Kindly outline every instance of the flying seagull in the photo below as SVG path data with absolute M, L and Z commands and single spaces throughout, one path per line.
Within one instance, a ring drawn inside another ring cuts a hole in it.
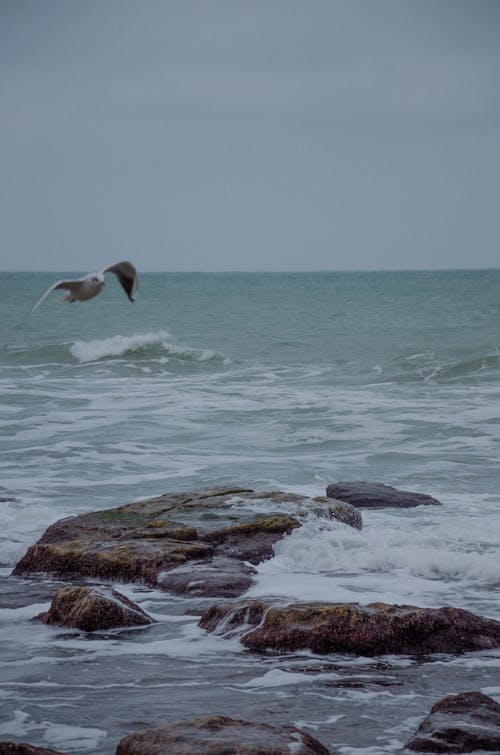
M 138 276 L 137 271 L 133 264 L 128 261 L 121 261 L 103 268 L 99 271 L 87 274 L 81 278 L 72 280 L 59 280 L 52 284 L 37 300 L 30 309 L 22 318 L 12 332 L 17 332 L 29 316 L 43 301 L 52 291 L 61 289 L 69 292 L 62 300 L 67 302 L 86 301 L 93 298 L 100 293 L 105 285 L 104 275 L 108 272 L 114 273 L 130 301 L 134 302 L 138 284 Z M 9 347 L 6 342 L 4 348 Z
M 69 292 L 62 300 L 66 302 L 87 301 L 100 293 L 105 285 L 105 273 L 110 272 L 114 273 L 130 301 L 134 302 L 138 284 L 138 277 L 136 269 L 133 264 L 128 261 L 121 261 L 103 268 L 99 271 L 87 274 L 81 278 L 72 280 L 59 280 L 52 284 L 37 300 L 32 307 L 28 315 L 34 311 L 53 290 L 63 289 Z

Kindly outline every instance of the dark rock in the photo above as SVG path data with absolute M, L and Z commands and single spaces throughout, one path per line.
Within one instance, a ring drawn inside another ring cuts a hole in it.
M 162 573 L 158 577 L 158 586 L 163 589 L 179 595 L 183 594 L 198 597 L 236 597 L 247 591 L 253 582 L 253 576 L 257 570 L 233 558 L 216 557 L 209 561 L 194 561 Z
M 230 558 L 238 558 L 256 564 L 273 556 L 273 546 L 284 534 L 288 534 L 295 528 L 300 527 L 300 523 L 292 517 L 285 514 L 277 514 L 265 517 L 258 516 L 249 521 L 209 532 L 202 536 L 203 540 L 217 546 L 217 553 Z
M 97 577 L 112 580 L 144 582 L 156 586 L 158 573 L 195 559 L 210 558 L 215 550 L 212 546 L 199 540 L 196 528 L 170 519 L 171 513 L 187 512 L 194 507 L 209 507 L 214 500 L 221 505 L 236 494 L 247 492 L 241 488 L 227 488 L 193 493 L 168 494 L 136 503 L 64 519 L 50 526 L 36 545 L 31 546 L 13 571 L 14 575 L 46 573 L 61 577 Z
M 259 493 L 243 488 L 222 488 L 188 493 L 167 494 L 151 499 L 65 519 L 50 526 L 36 544 L 30 547 L 13 571 L 13 575 L 49 574 L 59 578 L 87 578 L 146 583 L 156 587 L 158 575 L 191 561 L 210 560 L 216 555 L 257 563 L 273 555 L 273 545 L 300 523 L 292 514 L 299 517 L 320 511 L 325 515 L 359 526 L 358 514 L 347 510 L 348 504 L 333 505 L 325 498 L 312 500 L 303 496 L 277 491 Z M 260 506 L 263 514 L 255 514 Z
M 305 732 L 292 726 L 277 727 L 266 724 L 252 723 L 223 716 L 211 716 L 181 723 L 156 727 L 126 736 L 118 745 L 115 755 L 289 755 L 293 753 L 297 755 L 328 755 L 330 751 L 315 739 Z
M 29 744 L 18 742 L 12 742 L 4 741 L 0 743 L 0 755 L 66 755 L 66 753 L 50 749 L 33 746 Z
M 213 632 L 222 626 L 224 633 L 230 628 L 233 633 L 239 624 L 246 632 L 241 639 L 242 643 L 251 650 L 262 651 L 269 649 L 289 652 L 304 648 L 321 654 L 334 653 L 349 653 L 365 656 L 392 654 L 460 653 L 500 647 L 500 622 L 480 617 L 461 609 L 447 607 L 433 609 L 375 603 L 369 605 L 308 603 L 291 605 L 283 608 L 269 607 L 257 600 L 251 603 L 228 606 L 214 606 L 202 615 L 199 626 Z M 248 632 L 248 625 L 259 625 Z
M 465 692 L 443 698 L 432 707 L 431 712 L 421 724 L 417 732 L 406 744 L 406 748 L 415 752 L 444 753 L 469 753 L 478 751 L 500 753 L 500 705 L 491 698 L 479 692 Z
M 339 500 L 333 500 L 329 497 L 316 497 L 312 500 L 316 503 L 324 504 L 324 513 L 328 518 L 337 520 L 354 528 L 360 530 L 362 529 L 362 515 L 353 505 L 347 502 Z
M 391 486 L 380 483 L 364 482 L 338 482 L 328 486 L 326 490 L 327 497 L 345 501 L 359 508 L 408 508 L 423 505 L 441 505 L 437 499 L 425 494 L 411 492 L 397 489 Z
M 137 605 L 121 594 L 110 588 L 101 586 L 97 587 L 83 586 L 68 586 L 60 589 L 54 597 L 48 612 L 35 617 L 47 624 L 81 629 L 86 632 L 113 628 L 153 624 L 153 620 Z

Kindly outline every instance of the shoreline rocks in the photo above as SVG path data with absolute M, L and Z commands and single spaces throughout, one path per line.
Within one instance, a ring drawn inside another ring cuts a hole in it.
M 420 725 L 416 733 L 406 744 L 406 749 L 415 752 L 438 753 L 467 753 L 480 751 L 500 753 L 500 705 L 487 695 L 474 691 L 447 696 L 434 704 L 430 713 Z
M 312 500 L 304 496 L 276 491 L 257 493 L 245 488 L 220 488 L 211 490 L 165 495 L 130 504 L 60 520 L 49 527 L 36 544 L 31 546 L 13 570 L 13 576 L 45 574 L 68 579 L 84 578 L 143 583 L 160 587 L 159 576 L 191 562 L 204 563 L 222 574 L 223 558 L 256 564 L 272 557 L 274 543 L 301 525 L 300 518 L 309 514 L 322 515 L 359 528 L 361 524 L 360 514 L 349 503 L 334 504 L 326 498 Z M 233 583 L 231 595 L 242 594 L 249 586 L 248 580 L 242 580 L 240 593 L 236 592 L 237 588 L 232 568 L 226 563 L 227 580 Z M 222 575 L 218 582 L 221 586 L 221 596 L 226 594 Z M 211 579 L 213 596 L 217 580 Z M 169 581 L 162 576 L 162 585 Z
M 224 716 L 209 716 L 189 721 L 156 727 L 130 734 L 120 741 L 115 755 L 175 755 L 222 755 L 222 753 L 241 753 L 245 755 L 301 755 L 335 755 L 317 740 L 304 731 L 292 726 L 279 727 L 234 719 Z
M 392 654 L 425 655 L 431 653 L 461 653 L 500 647 L 500 622 L 478 616 L 462 609 L 447 607 L 433 609 L 375 603 L 363 606 L 356 603 L 346 604 L 302 603 L 281 607 L 272 607 L 258 600 L 236 606 L 216 605 L 205 611 L 198 625 L 210 632 L 236 632 L 239 626 L 245 630 L 240 642 L 249 649 L 258 652 L 269 650 L 284 652 L 307 649 L 319 654 L 346 653 L 362 656 L 374 656 Z M 256 627 L 248 631 L 248 626 Z
M 417 493 L 398 489 L 385 484 L 379 483 L 357 481 L 355 482 L 339 482 L 328 485 L 325 492 L 327 497 L 347 502 L 357 508 L 410 508 L 422 505 L 441 505 L 440 501 L 426 494 Z
M 120 593 L 108 587 L 102 586 L 67 586 L 60 589 L 55 595 L 48 611 L 39 615 L 35 618 L 47 624 L 71 628 L 76 628 L 88 632 L 123 627 L 142 626 L 154 623 L 152 618 L 137 605 Z

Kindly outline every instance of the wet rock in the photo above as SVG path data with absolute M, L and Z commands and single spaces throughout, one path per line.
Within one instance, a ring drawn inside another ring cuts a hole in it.
M 126 627 L 152 624 L 153 620 L 137 605 L 118 592 L 110 588 L 101 586 L 96 587 L 84 586 L 68 586 L 60 589 L 56 594 L 48 611 L 35 617 L 47 624 L 80 629 L 87 632 L 122 627 Z
M 483 618 L 461 609 L 447 607 L 432 609 L 375 603 L 364 606 L 355 603 L 345 604 L 302 603 L 281 608 L 267 606 L 259 601 L 235 606 L 214 606 L 202 615 L 199 626 L 209 631 L 218 631 L 224 634 L 230 629 L 233 633 L 239 625 L 244 633 L 240 641 L 248 648 L 257 652 L 269 649 L 288 652 L 306 648 L 319 654 L 335 653 L 350 653 L 363 656 L 394 654 L 460 653 L 500 647 L 500 622 Z M 256 627 L 248 631 L 249 626 Z
M 441 505 L 439 501 L 429 495 L 396 489 L 391 486 L 380 483 L 364 482 L 338 482 L 328 486 L 326 490 L 327 497 L 347 502 L 358 508 L 408 508 L 423 505 Z
M 156 727 L 145 731 L 131 734 L 122 739 L 118 745 L 115 755 L 218 755 L 236 753 L 243 755 L 303 755 L 328 755 L 330 751 L 315 739 L 305 732 L 292 726 L 277 727 L 266 724 L 252 723 L 223 716 L 210 716 L 186 722 Z
M 278 491 L 259 493 L 243 488 L 219 488 L 203 491 L 162 495 L 151 499 L 65 519 L 50 526 L 36 544 L 30 547 L 13 571 L 13 575 L 49 574 L 59 578 L 85 578 L 144 583 L 156 586 L 159 574 L 193 561 L 210 560 L 215 556 L 227 557 L 257 563 L 273 555 L 273 545 L 300 523 L 299 518 L 319 508 L 328 516 L 345 522 L 350 518 L 355 521 L 345 507 L 341 510 L 323 497 L 315 503 L 307 497 Z
M 257 564 L 273 556 L 273 546 L 284 534 L 288 534 L 295 528 L 300 527 L 300 523 L 294 518 L 285 514 L 277 514 L 265 517 L 256 517 L 249 521 L 243 523 L 209 532 L 203 535 L 203 540 L 217 546 L 217 553 L 230 558 L 237 558 Z
M 183 523 L 171 518 L 172 514 L 187 512 L 194 507 L 209 507 L 214 500 L 222 505 L 234 496 L 246 492 L 243 488 L 225 488 L 193 493 L 168 494 L 151 499 L 65 519 L 50 526 L 36 545 L 31 546 L 13 571 L 14 575 L 47 573 L 60 577 L 87 577 L 114 580 L 143 582 L 156 586 L 158 573 L 191 560 L 209 558 L 214 554 L 214 547 L 199 540 L 197 529 L 189 523 Z
M 18 742 L 1 741 L 0 744 L 0 755 L 66 755 L 66 753 L 50 749 L 33 746 L 29 744 Z
M 421 724 L 417 732 L 406 744 L 406 748 L 414 752 L 441 753 L 500 752 L 500 705 L 491 698 L 479 692 L 466 692 L 445 697 L 433 706 L 429 715 Z
M 354 528 L 360 530 L 362 529 L 362 515 L 353 505 L 347 502 L 339 500 L 333 500 L 329 497 L 314 497 L 313 502 L 324 504 L 324 513 L 328 518 L 337 520 Z
M 158 575 L 158 586 L 175 594 L 199 597 L 236 597 L 247 591 L 253 582 L 253 575 L 257 573 L 254 568 L 233 558 L 216 557 L 207 562 L 201 561 L 191 562 Z

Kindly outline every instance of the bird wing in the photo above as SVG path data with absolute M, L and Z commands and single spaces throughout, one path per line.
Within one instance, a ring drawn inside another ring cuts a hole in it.
M 36 301 L 33 305 L 29 312 L 27 316 L 33 312 L 53 290 L 60 289 L 66 289 L 72 291 L 76 291 L 81 287 L 82 283 L 82 279 L 77 280 L 61 280 L 57 281 L 50 286 Z
M 138 286 L 138 276 L 137 271 L 133 264 L 128 261 L 120 261 L 104 268 L 99 272 L 103 273 L 110 272 L 114 273 L 127 295 L 130 301 L 134 302 L 136 293 Z

